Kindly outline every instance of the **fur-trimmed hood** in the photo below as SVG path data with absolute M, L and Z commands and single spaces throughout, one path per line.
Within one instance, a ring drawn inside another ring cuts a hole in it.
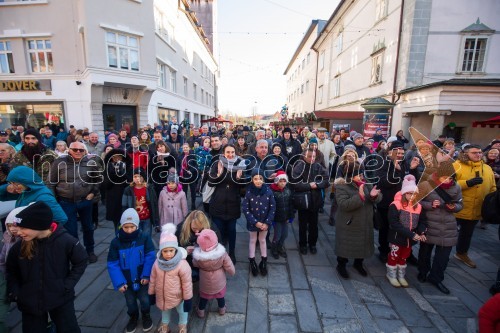
M 195 247 L 194 251 L 193 252 L 193 258 L 199 261 L 217 260 L 218 259 L 222 257 L 223 257 L 226 252 L 225 247 L 219 243 L 215 249 L 211 251 L 207 252 L 202 251 L 200 247 Z
M 348 184 L 344 177 L 339 177 L 334 180 L 334 185 L 346 185 Z

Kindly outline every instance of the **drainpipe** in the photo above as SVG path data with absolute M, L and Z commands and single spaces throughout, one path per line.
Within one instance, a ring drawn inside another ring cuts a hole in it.
M 392 93 L 391 102 L 395 104 L 400 98 L 400 94 L 398 94 L 398 96 L 397 101 L 395 97 L 397 90 L 397 82 L 398 74 L 399 58 L 401 41 L 402 33 L 402 29 L 404 10 L 404 6 L 405 0 L 401 0 L 401 7 L 399 25 L 398 41 L 397 46 L 397 50 L 395 64 L 395 69 L 393 81 L 393 89 Z M 392 116 L 394 112 L 394 106 L 391 111 L 389 124 L 388 135 L 390 135 L 392 127 Z

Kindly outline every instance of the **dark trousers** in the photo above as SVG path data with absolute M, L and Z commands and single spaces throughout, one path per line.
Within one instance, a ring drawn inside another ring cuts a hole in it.
M 318 237 L 318 211 L 304 210 L 298 210 L 299 230 L 299 246 L 316 246 L 317 241 Z
M 125 291 L 124 295 L 126 300 L 127 310 L 128 315 L 130 316 L 139 314 L 139 310 L 138 306 L 137 301 L 139 301 L 141 308 L 142 313 L 150 313 L 150 301 L 148 293 L 148 285 L 140 285 L 139 281 L 139 290 L 135 291 L 130 287 Z
M 452 246 L 440 246 L 428 243 L 420 242 L 420 248 L 418 256 L 418 270 L 421 275 L 425 276 L 429 274 L 427 278 L 430 282 L 435 283 L 441 283 L 444 279 L 444 273 L 448 264 Z M 434 247 L 435 247 L 435 251 L 433 261 L 431 267 L 431 258 Z
M 232 220 L 224 220 L 219 218 L 213 217 L 212 216 L 212 220 L 216 225 L 220 232 L 223 241 L 227 240 L 229 244 L 229 253 L 232 254 L 235 252 L 236 232 L 236 219 Z
M 55 324 L 57 333 L 78 333 L 82 331 L 79 328 L 75 313 L 73 300 L 48 312 L 41 315 L 35 315 L 22 312 L 22 328 L 23 332 L 38 333 L 47 333 L 48 318 L 48 314 L 50 314 L 51 320 Z
M 61 200 L 59 203 L 61 207 L 67 215 L 68 219 L 67 223 L 64 225 L 67 231 L 73 236 L 78 239 L 78 232 L 77 213 L 80 218 L 81 224 L 82 226 L 83 238 L 83 242 L 88 254 L 94 252 L 94 226 L 92 222 L 92 200 L 83 200 L 76 203 L 68 202 Z
M 195 204 L 196 196 L 196 182 L 192 182 L 194 183 L 186 184 L 182 184 L 183 191 L 185 192 L 187 198 L 188 192 L 188 188 L 189 188 L 191 199 L 191 204 L 193 205 Z
M 456 218 L 459 228 L 458 237 L 458 241 L 456 247 L 456 252 L 460 254 L 466 254 L 470 247 L 471 241 L 475 227 L 479 220 L 468 220 Z
M 386 256 L 390 251 L 388 239 L 389 224 L 388 217 L 388 210 L 387 208 L 383 208 L 377 207 L 377 209 L 380 215 L 380 223 L 378 233 L 378 239 L 379 245 L 378 249 L 380 254 Z
M 98 209 L 99 205 L 99 202 L 94 202 L 92 208 L 92 220 L 93 224 L 97 227 L 98 223 L 98 217 L 99 213 Z
M 342 266 L 345 267 L 349 261 L 348 258 L 346 258 L 338 256 L 337 259 L 338 266 Z M 354 259 L 354 265 L 359 266 L 357 265 L 362 265 L 364 259 L 362 258 L 358 258 Z
M 208 300 L 204 298 L 200 297 L 198 308 L 201 310 L 204 310 L 207 304 Z M 221 308 L 223 308 L 225 305 L 225 298 L 223 297 L 221 298 L 217 298 L 218 307 Z

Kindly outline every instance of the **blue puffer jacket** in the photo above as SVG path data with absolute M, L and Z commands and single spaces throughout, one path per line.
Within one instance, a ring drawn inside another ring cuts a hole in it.
M 120 231 L 115 239 L 111 243 L 107 261 L 108 272 L 114 287 L 117 290 L 126 284 L 131 288 L 134 282 L 138 283 L 143 278 L 149 280 L 152 268 L 156 257 L 156 252 L 151 237 L 144 233 L 140 230 L 136 230 L 137 237 L 130 239 L 119 238 L 123 231 Z
M 16 200 L 16 207 L 26 206 L 31 203 L 37 201 L 43 201 L 51 208 L 54 221 L 62 225 L 66 223 L 68 219 L 65 213 L 57 201 L 52 192 L 43 182 L 39 175 L 30 168 L 25 166 L 17 166 L 11 170 L 7 178 L 7 182 L 16 182 L 24 185 L 28 188 L 20 194 L 12 194 L 6 191 L 8 184 L 0 185 L 0 201 L 12 200 Z
M 276 204 L 273 193 L 267 185 L 263 184 L 260 189 L 256 188 L 253 184 L 249 184 L 244 198 L 242 204 L 243 211 L 247 221 L 247 229 L 250 231 L 259 231 L 261 230 L 254 225 L 258 222 L 266 223 L 267 225 L 271 225 L 274 219 Z

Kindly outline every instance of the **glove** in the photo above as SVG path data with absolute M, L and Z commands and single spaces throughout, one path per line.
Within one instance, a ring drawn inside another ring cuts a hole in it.
M 192 308 L 192 298 L 188 300 L 184 300 L 184 303 L 183 308 L 184 312 L 190 312 Z
M 467 186 L 470 187 L 481 184 L 483 183 L 483 179 L 480 177 L 474 177 L 476 178 L 472 178 L 466 181 Z
M 288 223 L 292 223 L 294 219 L 293 217 L 291 218 L 289 218 Z
M 149 294 L 149 298 L 150 306 L 151 306 L 156 304 L 156 295 L 154 294 L 150 295 Z

